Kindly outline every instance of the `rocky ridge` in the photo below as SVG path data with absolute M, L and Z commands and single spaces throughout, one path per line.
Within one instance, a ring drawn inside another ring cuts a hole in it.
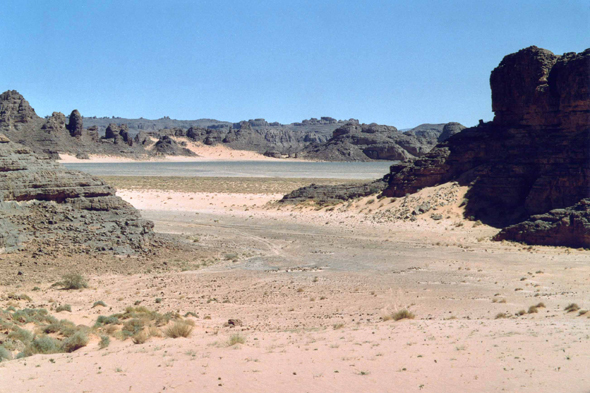
M 129 254 L 148 251 L 154 235 L 152 223 L 142 219 L 137 210 L 115 195 L 115 190 L 99 179 L 78 171 L 68 170 L 50 160 L 42 159 L 25 146 L 12 142 L 5 135 L 0 135 L 0 249 L 10 252 L 22 249 L 35 250 L 40 255 L 62 250 L 71 253 L 84 253 L 105 252 L 121 254 Z
M 349 122 L 334 131 L 332 137 L 324 143 L 316 143 L 309 146 L 300 153 L 300 157 L 330 161 L 364 161 L 377 160 L 406 161 L 424 155 L 438 143 L 445 127 L 449 130 L 445 135 L 450 135 L 451 130 L 459 131 L 465 127 L 457 123 L 449 123 L 441 127 L 417 128 L 405 132 L 399 132 L 396 127 L 374 124 L 360 124 L 356 122 Z
M 30 147 L 35 153 L 56 160 L 61 152 L 86 159 L 90 154 L 111 155 L 139 159 L 162 155 L 196 155 L 182 143 L 194 142 L 209 145 L 222 144 L 233 149 L 254 151 L 275 158 L 305 158 L 332 161 L 405 160 L 426 154 L 440 139 L 444 125 L 423 125 L 404 133 L 398 131 L 395 127 L 359 124 L 354 118 L 344 122 L 330 117 L 314 118 L 286 125 L 261 119 L 255 119 L 233 123 L 204 119 L 193 121 L 179 121 L 167 118 L 157 120 L 109 118 L 85 118 L 75 109 L 68 117 L 58 111 L 43 119 L 38 116 L 23 96 L 13 90 L 0 94 L 0 130 L 12 140 Z M 156 129 L 158 125 L 166 128 Z

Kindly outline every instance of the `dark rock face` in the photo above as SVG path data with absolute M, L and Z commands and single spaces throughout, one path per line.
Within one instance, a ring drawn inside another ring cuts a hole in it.
M 83 120 L 81 115 L 78 110 L 73 110 L 69 118 L 69 122 L 67 126 L 68 131 L 69 131 L 71 136 L 74 137 L 78 137 L 82 136 L 83 126 Z
M 493 122 L 464 130 L 437 146 L 425 156 L 413 162 L 392 166 L 388 177 L 389 186 L 383 193 L 388 196 L 402 196 L 426 187 L 453 180 L 472 186 L 467 194 L 466 213 L 489 224 L 501 227 L 519 222 L 533 215 L 571 206 L 590 195 L 590 49 L 578 54 L 569 53 L 557 57 L 547 50 L 531 47 L 506 57 L 492 73 L 491 81 L 493 108 L 496 114 Z
M 563 209 L 556 209 L 540 215 L 534 215 L 524 222 L 504 228 L 499 234 L 495 236 L 494 240 L 510 240 L 534 244 L 575 247 L 590 247 L 590 199 L 583 199 L 574 206 Z
M 363 197 L 382 192 L 388 185 L 385 181 L 380 179 L 369 183 L 357 185 L 352 185 L 348 184 L 333 186 L 312 185 L 295 190 L 283 197 L 280 202 L 283 203 L 292 203 L 296 204 L 308 201 L 312 201 L 321 205 L 337 203 L 355 198 Z
M 0 143 L 0 247 L 7 251 L 13 251 L 23 247 L 37 247 L 45 249 L 66 249 L 70 252 L 79 253 L 102 251 L 121 253 L 129 253 L 140 252 L 148 248 L 153 237 L 153 224 L 142 219 L 137 211 L 132 206 L 115 195 L 115 190 L 99 179 L 78 171 L 67 170 L 51 160 L 41 160 L 26 147 L 12 142 L 2 136 Z
M 133 140 L 129 134 L 127 125 L 124 124 L 119 126 L 118 124 L 110 123 L 106 130 L 104 139 L 112 140 L 114 144 L 118 145 L 124 143 L 130 146 L 133 146 Z
M 154 150 L 157 154 L 166 155 L 177 155 L 192 156 L 196 156 L 196 154 L 188 149 L 181 146 L 173 139 L 169 136 L 165 135 L 158 140 L 155 145 Z

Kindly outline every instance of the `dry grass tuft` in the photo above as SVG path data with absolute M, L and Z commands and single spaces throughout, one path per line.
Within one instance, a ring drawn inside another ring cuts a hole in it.
M 71 290 L 87 288 L 88 284 L 86 280 L 83 276 L 79 274 L 72 273 L 62 276 L 62 281 L 58 282 L 53 285 L 59 286 L 66 290 Z
M 231 346 L 238 344 L 244 344 L 246 340 L 244 336 L 242 336 L 239 334 L 234 334 L 229 338 L 228 343 L 228 345 Z
M 414 319 L 415 317 L 415 315 L 407 310 L 404 309 L 392 314 L 391 317 L 394 321 L 397 321 L 405 319 Z
M 166 336 L 171 337 L 169 338 L 189 337 L 192 332 L 193 328 L 192 326 L 182 321 L 179 321 L 168 327 L 165 331 Z
M 146 342 L 150 337 L 150 334 L 148 329 L 143 329 L 136 333 L 132 336 L 132 340 L 134 344 L 142 344 Z

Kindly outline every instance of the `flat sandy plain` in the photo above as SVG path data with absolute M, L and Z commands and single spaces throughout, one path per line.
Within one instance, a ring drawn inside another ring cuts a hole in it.
M 2 293 L 27 293 L 33 300 L 16 302 L 5 297 L 0 302 L 2 309 L 10 305 L 53 308 L 59 304 L 70 304 L 73 311 L 52 314 L 91 327 L 98 316 L 120 312 L 136 303 L 159 312 L 193 312 L 194 330 L 188 338 L 152 337 L 142 344 L 112 339 L 108 348 L 100 349 L 95 335 L 87 346 L 69 354 L 39 355 L 0 363 L 0 392 L 450 392 L 590 392 L 590 313 L 583 314 L 590 306 L 590 252 L 586 250 L 529 246 L 489 240 L 498 230 L 462 218 L 461 200 L 466 189 L 452 184 L 424 190 L 415 195 L 395 200 L 370 197 L 335 206 L 279 206 L 276 202 L 283 193 L 301 184 L 264 179 L 227 180 L 227 185 L 201 179 L 199 185 L 170 180 L 165 189 L 144 178 L 110 178 L 120 196 L 141 210 L 145 217 L 154 221 L 158 232 L 171 234 L 196 248 L 194 253 L 170 251 L 156 259 L 168 268 L 156 270 L 153 261 L 130 258 L 112 258 L 96 268 L 94 259 L 76 261 L 78 268 L 89 277 L 89 289 L 65 291 L 50 287 L 65 262 L 57 263 L 50 278 L 31 268 L 21 280 L 2 286 Z M 438 207 L 411 220 L 413 209 L 427 200 Z M 391 314 L 407 309 L 415 318 L 394 321 Z M 242 326 L 226 327 L 227 319 L 240 319 Z M 571 313 L 564 310 L 572 302 L 582 309 Z M 243 343 L 229 345 L 237 333 Z M 99 299 L 108 307 L 91 307 Z M 433 213 L 442 215 L 442 220 L 431 219 Z M 530 306 L 544 304 L 529 314 Z

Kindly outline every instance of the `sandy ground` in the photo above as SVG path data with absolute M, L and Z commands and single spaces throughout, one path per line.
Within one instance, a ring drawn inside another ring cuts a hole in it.
M 96 337 L 89 345 L 70 354 L 39 355 L 0 363 L 0 392 L 329 392 L 590 392 L 590 313 L 564 311 L 571 302 L 590 309 L 590 255 L 589 251 L 491 242 L 490 237 L 498 230 L 462 219 L 460 206 L 465 189 L 449 183 L 397 200 L 369 197 L 338 206 L 277 206 L 278 194 L 164 191 L 160 190 L 119 190 L 119 195 L 141 210 L 143 215 L 155 222 L 157 231 L 196 243 L 204 255 L 193 261 L 170 254 L 170 263 L 187 263 L 183 272 L 92 275 L 89 290 L 65 291 L 50 287 L 51 282 L 13 284 L 1 289 L 5 292 L 27 293 L 33 300 L 17 302 L 23 307 L 51 307 L 58 304 L 71 304 L 72 313 L 62 312 L 57 315 L 91 327 L 98 315 L 109 315 L 137 303 L 157 311 L 195 312 L 192 336 L 178 339 L 152 337 L 143 345 L 114 339 L 108 348 L 99 350 Z M 395 321 L 389 317 L 399 310 L 409 310 L 416 317 Z M 428 200 L 435 209 L 416 216 L 411 212 Z M 224 327 L 229 318 L 242 320 L 243 326 Z M 245 342 L 230 346 L 230 338 L 238 332 Z M 108 307 L 91 308 L 96 300 L 103 300 Z M 543 302 L 537 313 L 528 313 L 529 307 Z M 0 304 L 4 309 L 10 301 L 2 300 Z
M 225 161 L 229 160 L 244 161 L 274 161 L 278 160 L 303 161 L 303 160 L 291 158 L 283 158 L 279 159 L 265 156 L 259 153 L 245 150 L 237 150 L 221 145 L 210 146 L 199 142 L 192 142 L 186 138 L 173 137 L 180 142 L 186 142 L 186 147 L 197 155 L 196 157 L 180 156 L 147 157 L 135 159 L 126 157 L 89 154 L 89 159 L 79 159 L 70 154 L 60 154 L 60 159 L 56 161 L 63 163 L 119 163 L 143 161 L 192 162 L 215 161 L 220 160 Z

